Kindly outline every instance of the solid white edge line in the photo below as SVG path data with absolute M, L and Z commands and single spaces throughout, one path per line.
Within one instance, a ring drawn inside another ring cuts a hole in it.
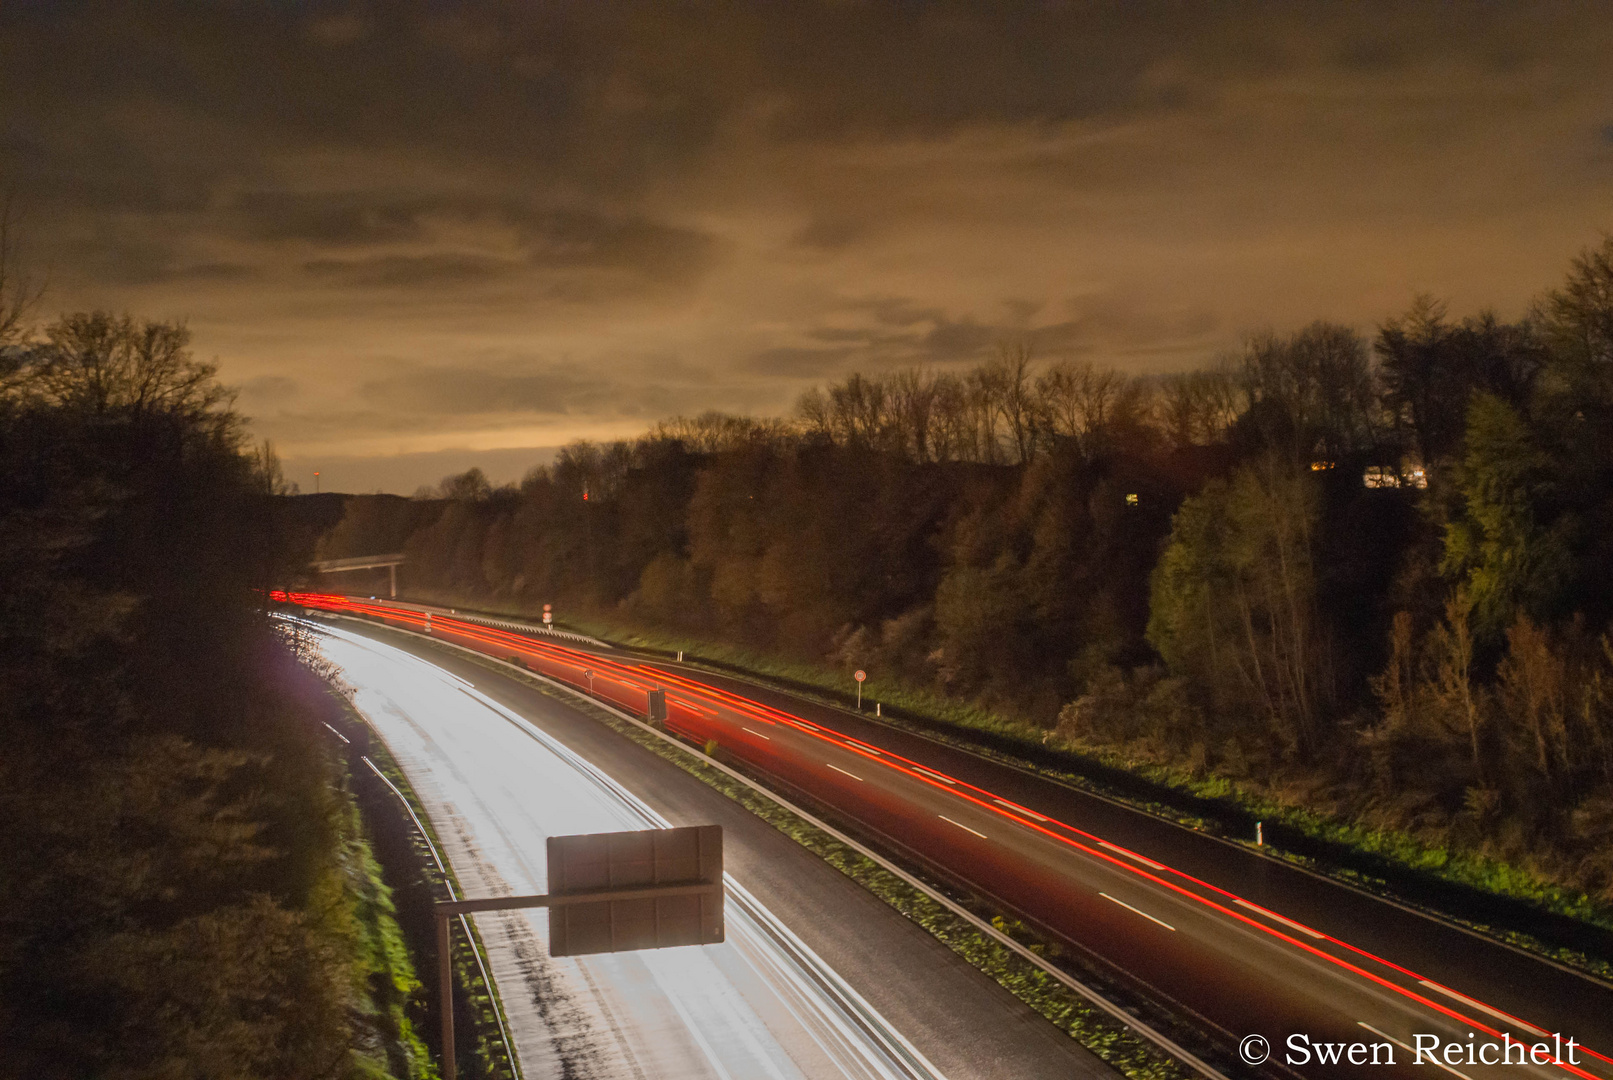
M 857 775 L 830 763 L 825 762 L 826 766 L 834 770 L 861 782 L 863 782 L 863 778 Z
M 1175 933 L 1177 929 L 1170 924 L 1105 892 L 1099 892 L 1100 896 L 1113 902 Z
M 1358 1025 L 1372 1033 L 1401 1047 L 1414 1055 L 1412 1064 L 1419 1063 L 1416 1055 L 1416 1051 L 1413 1047 L 1367 1023 L 1363 1021 L 1358 1021 Z M 1441 1061 L 1430 1052 L 1429 1056 L 1432 1063 L 1464 1080 L 1472 1080 L 1467 1075 Z
M 1551 1034 L 1518 1018 L 1509 1015 L 1456 991 L 1427 979 L 1421 979 L 1420 985 L 1444 994 L 1471 1007 L 1486 1013 L 1495 1018 L 1520 1027 L 1529 1032 L 1541 1037 L 1549 1038 Z
M 1167 869 L 1164 865 L 1106 841 L 1100 840 L 1098 844 L 1102 847 L 1147 865 L 1157 870 L 1163 871 Z
M 987 835 L 944 815 L 938 815 L 940 819 L 948 822 L 983 839 L 987 839 Z
M 1284 925 L 1318 939 L 1325 939 L 1326 935 L 1309 927 L 1241 898 L 1236 898 L 1235 903 L 1240 906 L 1272 919 Z
M 758 793 L 880 866 L 999 944 L 1046 973 L 1129 1030 L 1213 1080 L 1231 1080 L 1226 1075 L 1126 1011 L 968 909 L 927 884 L 885 856 L 747 776 L 624 711 L 589 696 L 571 686 L 528 669 L 516 667 L 489 654 L 398 627 L 380 626 L 467 654 L 482 662 L 492 663 L 541 682 L 605 710 Z M 379 624 L 335 612 L 324 612 L 325 616 L 373 627 Z M 893 1028 L 891 1032 L 905 1043 L 905 1038 Z
M 742 725 L 742 730 L 765 740 L 771 741 L 771 737 Z

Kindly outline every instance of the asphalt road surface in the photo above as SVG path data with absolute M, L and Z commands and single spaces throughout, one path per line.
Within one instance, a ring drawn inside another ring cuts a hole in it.
M 1114 1077 L 1112 1071 L 897 913 L 743 809 L 667 762 L 572 710 L 562 700 L 441 655 L 425 658 L 345 628 L 323 628 L 322 648 L 355 691 L 355 704 L 384 739 L 425 805 L 467 897 L 543 892 L 546 836 L 709 822 L 724 825 L 729 894 L 726 943 L 610 956 L 550 958 L 546 914 L 526 911 L 475 915 L 526 1076 L 677 1078 L 1022 1078 Z
M 501 657 L 515 654 L 529 667 L 642 716 L 652 687 L 668 689 L 668 728 L 698 741 L 714 738 L 730 753 L 833 806 L 892 843 L 1038 922 L 1148 986 L 1233 1044 L 1260 1035 L 1273 1052 L 1265 1067 L 1308 1077 L 1359 1076 L 1363 1066 L 1380 1075 L 1586 1077 L 1613 1077 L 1613 994 L 1597 983 L 1427 919 L 1161 823 L 980 759 L 732 681 L 577 648 L 435 614 L 377 606 L 370 610 L 389 621 Z M 1549 1046 L 1546 1062 L 1512 1046 Z M 1379 1046 L 1377 1066 L 1349 1058 L 1370 1055 Z M 1416 1050 L 1438 1046 L 1438 1061 Z

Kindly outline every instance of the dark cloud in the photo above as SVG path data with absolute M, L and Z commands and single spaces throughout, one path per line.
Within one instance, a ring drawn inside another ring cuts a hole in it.
M 529 413 L 559 415 L 609 402 L 612 388 L 607 379 L 561 368 L 529 373 L 498 372 L 473 368 L 417 368 L 363 384 L 360 396 L 372 407 L 409 413 L 466 414 Z
M 527 249 L 529 261 L 538 267 L 627 269 L 653 279 L 676 281 L 687 280 L 710 266 L 720 247 L 715 238 L 700 232 L 659 223 L 640 217 L 616 217 L 569 209 L 565 211 L 532 211 L 513 214 L 519 226 L 518 235 Z
M 853 300 L 843 305 L 846 310 L 867 312 L 879 322 L 890 326 L 909 327 L 920 323 L 940 321 L 944 316 L 940 309 L 922 304 L 911 298 L 884 298 Z
M 423 235 L 419 215 L 432 204 L 424 200 L 388 201 L 360 193 L 315 194 L 263 191 L 237 195 L 232 208 L 241 218 L 248 235 L 265 240 L 301 240 L 332 246 L 385 243 L 416 239 Z
M 305 262 L 302 268 L 309 274 L 322 279 L 356 287 L 410 288 L 477 284 L 511 276 L 521 269 L 521 264 L 512 260 L 472 254 L 435 254 L 420 256 L 388 255 L 354 259 L 322 259 Z
M 834 377 L 854 367 L 946 366 L 982 361 L 1007 344 L 1026 344 L 1040 361 L 1082 357 L 1117 363 L 1131 356 L 1173 356 L 1186 350 L 1203 349 L 1221 323 L 1210 311 L 1154 311 L 1135 299 L 1081 297 L 1060 306 L 1072 316 L 1056 323 L 1033 321 L 1048 305 L 1014 300 L 1003 302 L 1008 318 L 985 323 L 967 315 L 950 317 L 936 310 L 920 310 L 904 299 L 854 303 L 848 308 L 875 315 L 874 326 L 814 328 L 807 336 L 828 347 L 775 347 L 752 354 L 746 369 L 768 376 L 820 379 Z
M 184 250 L 180 245 L 138 229 L 108 229 L 75 241 L 66 248 L 72 259 L 74 272 L 102 284 L 120 286 L 182 285 L 198 283 L 243 281 L 259 276 L 260 268 L 246 263 L 206 258 Z
M 838 373 L 854 351 L 850 348 L 823 348 L 777 347 L 763 350 L 751 356 L 746 365 L 749 371 L 760 375 L 793 378 L 821 378 Z
M 967 317 L 957 320 L 939 319 L 931 329 L 918 340 L 920 355 L 925 360 L 943 362 L 975 358 L 996 342 L 1003 340 L 1004 335 L 1001 329 L 978 324 L 974 319 Z

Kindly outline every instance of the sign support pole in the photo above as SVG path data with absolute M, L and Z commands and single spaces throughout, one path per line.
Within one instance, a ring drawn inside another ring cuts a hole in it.
M 549 907 L 617 901 L 642 900 L 695 895 L 724 896 L 723 882 L 719 881 L 706 883 L 673 883 L 571 893 L 497 897 L 470 900 L 440 901 L 434 904 L 441 985 L 441 1024 L 444 1080 L 457 1080 L 454 1039 L 452 965 L 450 947 L 450 919 L 455 916 L 484 911 Z
M 439 967 L 443 1070 L 445 1080 L 457 1080 L 457 1068 L 453 1014 L 453 986 L 449 914 L 439 908 L 436 912 L 437 945 L 439 954 Z

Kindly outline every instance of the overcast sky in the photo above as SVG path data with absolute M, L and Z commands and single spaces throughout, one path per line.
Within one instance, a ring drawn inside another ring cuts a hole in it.
M 481 460 L 502 480 L 569 440 L 633 435 L 661 417 L 707 409 L 782 414 L 805 387 L 850 371 L 974 362 L 1005 339 L 1030 339 L 1040 357 L 1085 359 L 1143 373 L 1194 366 L 1258 328 L 1290 329 L 1324 316 L 1368 330 L 1423 290 L 1448 299 L 1457 315 L 1488 306 L 1511 318 L 1613 223 L 1613 20 L 1606 5 L 1110 3 L 675 3 L 75 4 L 7 0 L 0 9 L 0 187 L 14 192 L 27 265 L 50 278 L 44 314 L 98 306 L 189 321 L 199 355 L 217 359 L 259 436 L 273 439 L 303 488 L 404 491 Z

